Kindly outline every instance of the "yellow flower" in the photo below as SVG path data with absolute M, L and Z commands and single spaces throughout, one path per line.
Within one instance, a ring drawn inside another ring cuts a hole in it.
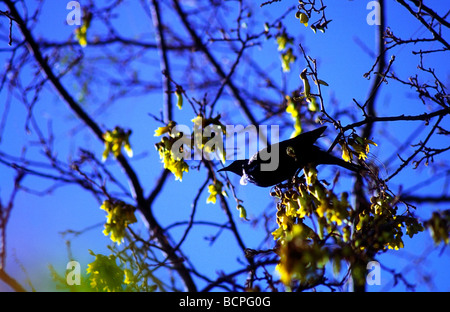
M 316 211 L 319 216 L 319 217 L 323 217 L 325 214 L 327 210 L 327 205 L 323 203 L 321 203 L 318 207 Z
M 358 155 L 358 159 L 360 159 L 364 161 L 367 159 L 367 155 L 364 153 L 360 152 Z
M 163 126 L 165 127 L 160 127 L 155 130 L 154 136 L 160 136 L 170 131 L 169 127 L 167 126 Z
M 298 218 L 303 218 L 307 215 L 309 215 L 309 206 L 306 199 L 300 196 L 297 198 L 297 202 L 299 207 L 297 211 L 296 212 Z
M 279 273 L 280 277 L 280 279 L 283 283 L 285 285 L 289 285 L 291 282 L 292 277 L 292 273 L 287 269 L 287 267 L 280 262 L 281 263 L 278 263 L 275 269 Z
M 295 137 L 302 133 L 302 126 L 300 118 L 297 118 L 295 121 L 294 126 L 294 130 L 292 134 L 291 133 L 291 138 Z
M 206 201 L 206 203 L 211 203 L 215 204 L 216 202 L 217 191 L 215 185 L 216 184 L 210 184 L 208 187 L 208 191 L 210 195 L 208 197 Z
M 310 96 L 307 98 L 308 106 L 308 110 L 312 112 L 316 112 L 319 111 L 319 106 L 315 98 L 316 97 Z
M 404 244 L 402 240 L 400 239 L 399 241 L 395 241 L 388 243 L 388 249 L 399 250 L 399 249 L 404 247 Z
M 291 135 L 291 138 L 295 137 L 301 133 L 302 131 L 302 126 L 299 109 L 296 106 L 294 101 L 288 96 L 286 96 L 287 101 L 288 99 L 288 104 L 286 108 L 286 112 L 291 115 L 293 120 L 294 120 L 294 131 Z
M 311 167 L 306 170 L 305 171 L 306 180 L 307 184 L 312 185 L 316 182 L 317 178 L 317 170 L 313 167 Z
M 370 149 L 370 145 L 371 145 L 377 146 L 377 144 L 371 140 L 369 139 L 363 138 L 355 134 L 353 134 L 351 139 L 349 141 L 350 144 L 353 148 L 358 154 L 358 158 L 364 160 L 367 158 L 367 154 L 369 153 Z
M 208 191 L 210 195 L 208 197 L 206 202 L 215 204 L 217 195 L 221 193 L 223 196 L 227 196 L 227 194 L 225 190 L 222 190 L 223 185 L 224 184 L 217 180 L 216 181 L 208 186 Z
M 116 261 L 116 257 L 113 255 L 106 256 L 101 254 L 96 254 L 89 250 L 91 255 L 95 256 L 95 259 L 92 263 L 88 264 L 87 272 L 89 275 L 90 285 L 94 290 L 99 291 L 122 291 L 122 285 L 124 278 L 124 271 L 117 265 Z
M 294 101 L 290 100 L 289 101 L 286 110 L 286 112 L 290 114 L 294 120 L 297 116 L 298 118 L 299 113 L 295 105 Z
M 287 203 L 286 206 L 286 216 L 290 216 L 295 217 L 298 209 L 299 209 L 298 203 L 297 200 L 290 199 Z
M 177 88 L 175 92 L 175 93 L 177 100 L 177 106 L 181 111 L 183 103 L 183 98 L 182 94 L 183 90 L 181 88 Z
M 303 90 L 304 96 L 307 100 L 310 96 L 310 84 L 307 77 L 307 70 L 306 68 L 301 72 L 300 77 L 303 83 L 304 86 Z
M 283 237 L 284 236 L 284 232 L 282 228 L 280 227 L 278 228 L 274 231 L 271 233 L 274 238 L 274 240 L 277 240 Z
M 134 278 L 132 271 L 128 269 L 126 269 L 124 270 L 125 276 L 124 284 L 129 284 L 133 282 Z
M 176 179 L 177 180 L 182 181 L 183 173 L 183 172 L 187 172 L 189 171 L 189 167 L 187 163 L 183 160 L 176 160 L 178 161 L 174 161 L 170 162 L 170 165 L 166 168 L 168 169 L 175 175 Z
M 111 240 L 116 243 L 121 244 L 125 235 L 125 231 L 129 224 L 137 222 L 137 220 L 134 214 L 135 207 L 127 204 L 121 201 L 115 201 L 105 200 L 100 208 L 107 212 L 106 221 L 104 228 L 103 234 L 106 236 L 110 235 Z
M 296 57 L 293 53 L 293 52 L 292 48 L 289 48 L 286 52 L 282 53 L 281 56 L 282 66 L 283 72 L 289 72 L 290 70 L 290 64 L 295 62 L 296 61 Z
M 331 217 L 330 220 L 332 222 L 336 222 L 337 225 L 341 225 L 342 223 L 342 221 L 339 215 L 337 215 L 339 214 L 335 212 Z
M 203 126 L 203 119 L 202 115 L 198 114 L 200 115 L 197 116 L 193 119 L 190 121 L 194 123 L 194 125 L 199 126 Z
M 175 141 L 179 139 L 175 138 L 169 137 L 164 136 L 161 140 L 161 142 L 155 144 L 155 148 L 157 149 L 160 155 L 160 158 L 164 164 L 164 168 L 172 172 L 175 176 L 176 180 L 182 181 L 183 172 L 189 172 L 189 167 L 187 163 L 183 160 L 182 156 L 174 154 L 172 151 L 172 147 Z
M 293 42 L 292 38 L 289 38 L 286 33 L 282 33 L 284 34 L 279 35 L 276 39 L 278 46 L 278 50 L 281 51 L 285 49 L 287 44 Z
M 172 130 L 176 125 L 177 124 L 173 121 L 170 121 L 166 126 L 160 127 L 155 130 L 154 136 L 160 136 L 166 133 L 170 133 Z
M 124 143 L 124 148 L 128 156 L 129 157 L 133 157 L 133 152 L 131 148 L 129 141 L 128 143 L 128 139 L 127 137 L 125 144 Z
M 300 22 L 306 27 L 308 26 L 308 23 L 309 19 L 307 15 L 303 13 L 300 13 L 299 18 Z
M 109 130 L 104 133 L 103 136 L 105 147 L 104 151 L 102 155 L 102 160 L 105 161 L 111 152 L 117 158 L 121 153 L 122 145 L 130 158 L 133 156 L 133 152 L 131 146 L 129 142 L 129 138 L 131 134 L 131 130 L 126 131 L 119 127 L 115 127 L 113 130 Z
M 87 46 L 87 32 L 88 26 L 85 24 L 81 26 L 81 27 L 76 29 L 75 32 L 75 36 L 78 41 L 79 44 L 83 47 Z
M 352 155 L 347 145 L 346 144 L 342 144 L 342 156 L 343 160 L 348 161 L 346 162 L 351 162 L 352 160 Z
M 238 204 L 237 207 L 237 208 L 240 212 L 240 218 L 244 219 L 244 220 L 248 221 L 247 217 L 247 213 L 245 209 L 242 205 Z
M 91 20 L 92 18 L 92 13 L 88 12 L 85 13 L 83 20 L 83 25 L 82 25 L 78 28 L 75 31 L 75 36 L 81 46 L 84 47 L 87 45 L 87 30 L 89 29 Z

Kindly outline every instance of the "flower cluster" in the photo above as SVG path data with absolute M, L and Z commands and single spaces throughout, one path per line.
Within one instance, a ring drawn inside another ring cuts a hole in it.
M 294 181 L 288 189 L 284 190 L 277 188 L 270 194 L 281 199 L 277 204 L 277 222 L 279 227 L 272 234 L 274 239 L 278 241 L 280 247 L 278 252 L 280 259 L 277 269 L 284 284 L 289 285 L 293 279 L 308 282 L 319 278 L 324 266 L 330 259 L 341 260 L 338 251 L 330 252 L 329 248 L 322 243 L 330 237 L 340 241 L 348 240 L 349 234 L 344 238 L 343 232 L 348 232 L 350 221 L 351 211 L 346 192 L 339 197 L 331 190 L 327 189 L 323 183 L 317 178 L 317 171 L 313 168 L 305 168 L 305 179 Z M 317 220 L 319 228 L 314 230 L 307 226 L 305 220 Z
M 294 121 L 294 131 L 290 137 L 294 137 L 298 135 L 302 132 L 302 127 L 300 111 L 299 107 L 297 106 L 297 102 L 291 97 L 290 96 L 286 96 L 287 103 L 286 112 L 289 113 Z
M 174 121 L 170 121 L 167 125 L 160 127 L 155 130 L 155 136 L 162 136 L 161 141 L 155 144 L 165 168 L 171 171 L 175 176 L 176 180 L 182 181 L 183 172 L 189 172 L 189 167 L 184 159 L 191 159 L 193 154 L 195 158 L 200 152 L 200 158 L 204 156 L 210 157 L 209 153 L 215 153 L 219 159 L 225 162 L 226 155 L 223 142 L 223 134 L 226 134 L 226 127 L 220 121 L 221 116 L 219 115 L 213 118 L 206 118 L 201 114 L 192 119 L 193 124 L 193 134 L 186 133 L 180 130 L 186 129 L 178 125 Z
M 377 144 L 371 140 L 366 138 L 362 138 L 355 133 L 353 133 L 346 143 L 344 140 L 340 141 L 340 144 L 342 148 L 342 157 L 346 162 L 351 162 L 353 158 L 353 155 L 357 155 L 360 160 L 366 160 L 367 156 L 370 151 L 370 145 L 378 146 Z
M 218 194 L 222 194 L 223 196 L 227 196 L 227 194 L 225 190 L 222 190 L 223 186 L 223 183 L 218 180 L 215 180 L 214 183 L 213 183 L 208 186 L 208 191 L 210 195 L 208 197 L 206 202 L 215 204 L 216 202 L 216 198 Z
M 176 180 L 182 181 L 183 176 L 183 172 L 188 172 L 189 168 L 188 164 L 184 161 L 183 157 L 184 153 L 184 146 L 180 144 L 175 152 L 174 149 L 174 143 L 181 137 L 172 133 L 172 131 L 177 124 L 171 120 L 166 126 L 157 128 L 154 135 L 156 136 L 160 136 L 167 133 L 170 135 L 166 136 L 163 136 L 160 142 L 155 144 L 155 146 L 159 153 L 161 159 L 164 164 L 164 168 L 172 172 L 175 176 Z
M 75 37 L 80 45 L 80 46 L 85 47 L 86 47 L 88 43 L 87 40 L 87 31 L 89 28 L 91 23 L 92 17 L 92 13 L 88 12 L 87 11 L 83 18 L 83 23 L 80 27 L 75 29 Z
M 100 208 L 107 212 L 106 221 L 103 232 L 105 236 L 110 235 L 111 240 L 116 243 L 121 244 L 125 235 L 125 231 L 128 225 L 137 222 L 134 212 L 135 212 L 135 207 L 127 204 L 119 200 L 105 200 Z
M 297 221 L 313 215 L 319 218 L 319 220 L 325 220 L 334 227 L 349 223 L 350 211 L 350 206 L 348 202 L 348 194 L 344 193 L 339 197 L 325 187 L 317 178 L 317 171 L 313 168 L 307 168 L 305 172 L 306 181 L 296 181 L 295 185 L 284 191 L 278 189 L 271 193 L 272 196 L 280 197 L 280 201 L 277 204 L 277 220 L 279 228 L 272 233 L 275 239 L 279 239 L 285 236 L 287 231 L 291 229 L 292 225 L 298 223 Z M 323 238 L 323 228 L 318 234 L 318 238 Z
M 276 39 L 278 46 L 278 51 L 282 51 L 280 56 L 282 65 L 283 72 L 289 72 L 290 70 L 291 63 L 294 63 L 296 60 L 296 56 L 294 55 L 292 47 L 287 46 L 293 44 L 293 38 L 289 37 L 286 33 L 287 32 L 283 32 L 277 36 Z
M 221 116 L 220 114 L 213 118 L 206 118 L 201 113 L 197 117 L 191 120 L 194 124 L 194 133 L 193 144 L 197 150 L 207 154 L 212 153 L 218 153 L 219 159 L 225 163 L 226 153 L 223 147 L 223 140 L 221 136 L 222 134 L 226 135 L 226 127 L 222 124 L 220 120 Z M 215 140 L 211 139 L 212 134 L 214 131 L 214 136 L 218 136 Z
M 102 157 L 102 160 L 105 161 L 111 152 L 116 158 L 120 155 L 122 147 L 124 148 L 130 158 L 134 155 L 130 145 L 129 140 L 130 134 L 131 136 L 132 131 L 130 130 L 125 131 L 125 130 L 119 127 L 115 127 L 112 131 L 109 130 L 104 133 L 103 136 L 105 147 Z
M 117 265 L 116 261 L 116 257 L 113 255 L 107 256 L 100 254 L 95 254 L 90 250 L 91 255 L 95 256 L 95 259 L 92 263 L 88 264 L 87 272 L 89 275 L 90 285 L 94 290 L 99 291 L 108 291 L 106 292 L 122 291 L 122 285 L 124 281 L 124 271 Z
M 446 244 L 450 244 L 450 210 L 439 211 L 433 212 L 432 217 L 424 223 L 430 231 L 432 237 L 436 244 L 443 242 Z
M 289 287 L 295 280 L 305 285 L 312 285 L 324 278 L 326 263 L 333 263 L 334 273 L 339 274 L 343 262 L 347 263 L 357 272 L 360 268 L 361 274 L 352 277 L 363 280 L 365 278 L 362 264 L 372 260 L 373 255 L 380 251 L 391 249 L 397 250 L 403 247 L 404 243 L 401 236 L 405 233 L 411 237 L 424 229 L 419 222 L 408 210 L 402 214 L 398 214 L 398 200 L 385 192 L 380 191 L 371 198 L 371 204 L 356 211 L 351 205 L 348 193 L 336 194 L 326 181 L 319 180 L 315 168 L 304 168 L 304 178 L 295 178 L 287 184 L 277 187 L 270 194 L 278 198 L 277 207 L 277 220 L 278 228 L 271 234 L 277 242 L 277 253 L 280 258 L 277 268 L 282 282 Z
M 380 194 L 371 198 L 371 203 L 370 208 L 359 213 L 355 229 L 355 247 L 361 250 L 367 250 L 372 253 L 381 250 L 392 249 L 397 250 L 404 247 L 404 243 L 402 239 L 403 233 L 402 227 L 406 227 L 406 233 L 411 237 L 421 231 L 423 231 L 422 225 L 412 216 L 407 214 L 401 215 L 397 215 L 397 200 L 382 191 Z
M 89 251 L 91 255 L 95 257 L 94 261 L 88 264 L 87 272 L 90 283 L 91 290 L 109 292 L 134 291 L 144 291 L 152 292 L 157 289 L 157 285 L 152 283 L 158 280 L 151 273 L 141 269 L 136 268 L 135 258 L 129 256 L 122 252 L 120 255 L 114 254 L 107 256 Z M 119 265 L 117 262 L 119 259 Z
M 306 27 L 308 26 L 309 18 L 307 15 L 308 14 L 303 13 L 299 11 L 297 11 L 295 15 L 295 17 L 299 19 L 300 23 L 301 23 Z
M 326 6 L 321 5 L 317 5 L 315 1 L 303 1 L 299 0 L 298 3 L 297 10 L 295 16 L 300 22 L 302 24 L 307 28 L 312 17 L 313 13 L 317 13 L 321 15 L 321 17 L 310 25 L 311 30 L 315 33 L 319 30 L 324 33 L 328 25 L 332 21 L 326 19 L 324 12 Z
M 320 109 L 315 97 L 310 93 L 310 87 L 308 79 L 307 80 L 306 75 L 302 80 L 304 84 L 303 93 L 300 97 L 296 91 L 292 96 L 286 95 L 285 99 L 287 103 L 286 112 L 291 115 L 291 117 L 294 122 L 294 130 L 290 137 L 294 137 L 302 133 L 302 119 L 305 113 L 309 113 L 313 120 L 315 115 Z M 306 107 L 308 111 L 301 111 L 301 107 Z

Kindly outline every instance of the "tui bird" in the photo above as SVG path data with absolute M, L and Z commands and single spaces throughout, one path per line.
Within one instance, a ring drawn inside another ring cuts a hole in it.
M 229 171 L 241 176 L 240 184 L 245 185 L 248 181 L 262 187 L 272 186 L 280 183 L 294 176 L 298 170 L 309 164 L 314 166 L 324 164 L 338 165 L 352 171 L 359 172 L 362 168 L 361 166 L 349 163 L 328 153 L 313 145 L 326 129 L 326 125 L 312 131 L 303 133 L 294 138 L 283 141 L 269 146 L 253 155 L 251 159 L 237 160 L 230 165 L 217 171 Z M 273 151 L 277 152 L 278 160 L 276 166 L 271 170 L 267 170 L 270 160 L 266 155 L 273 154 Z

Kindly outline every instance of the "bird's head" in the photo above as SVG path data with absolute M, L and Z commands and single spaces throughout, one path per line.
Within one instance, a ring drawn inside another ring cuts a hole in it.
M 244 165 L 247 164 L 248 164 L 248 160 L 236 160 L 228 166 L 218 170 L 218 172 L 225 171 L 229 171 L 234 173 L 240 176 L 244 175 L 243 174 Z

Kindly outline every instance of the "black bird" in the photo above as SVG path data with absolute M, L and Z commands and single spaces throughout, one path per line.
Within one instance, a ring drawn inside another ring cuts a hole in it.
M 269 146 L 253 155 L 251 159 L 237 160 L 230 165 L 217 171 L 229 171 L 241 176 L 241 184 L 247 184 L 248 181 L 262 187 L 273 186 L 293 177 L 296 174 L 297 170 L 302 168 L 309 164 L 314 166 L 322 164 L 338 165 L 352 171 L 357 172 L 361 171 L 361 166 L 349 163 L 326 152 L 314 145 L 315 141 L 320 137 L 327 127 L 324 126 L 312 131 L 303 133 L 294 138 L 283 141 Z M 274 159 L 267 159 L 270 154 L 272 158 L 274 153 L 278 153 L 278 160 L 272 170 L 267 170 L 269 163 Z M 266 169 L 262 168 L 266 165 Z

